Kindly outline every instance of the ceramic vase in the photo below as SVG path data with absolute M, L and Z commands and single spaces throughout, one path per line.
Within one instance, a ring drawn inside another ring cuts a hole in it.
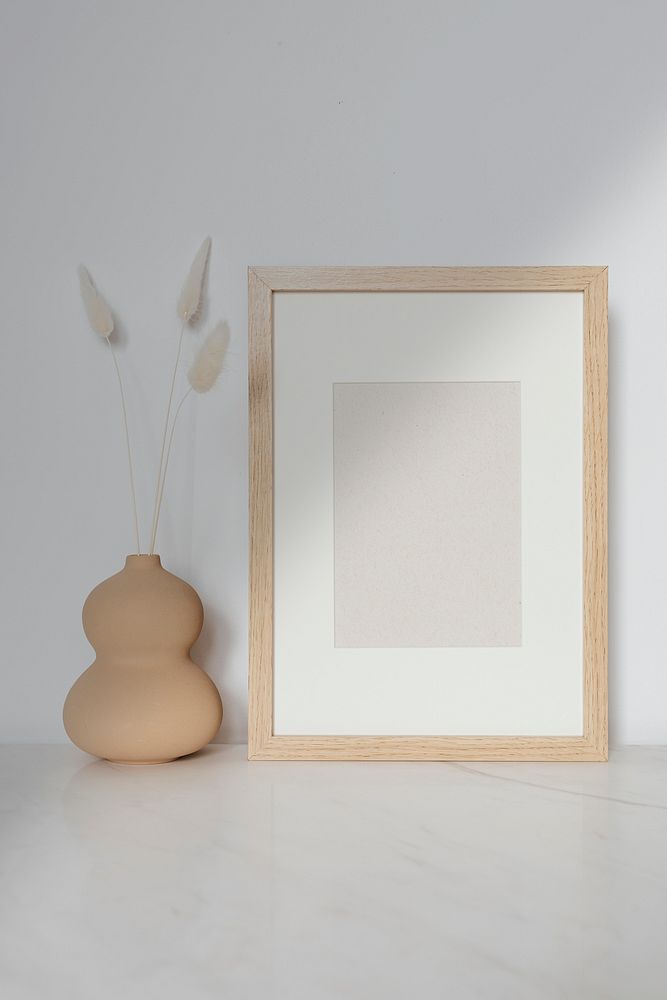
M 127 557 L 123 570 L 101 583 L 89 595 L 83 609 L 83 629 L 97 655 L 93 663 L 74 684 L 65 701 L 63 717 L 68 737 L 81 749 L 96 756 L 120 763 L 135 764 L 162 763 L 197 751 L 213 739 L 222 721 L 222 705 L 219 693 L 208 675 L 190 659 L 189 653 L 203 626 L 203 607 L 195 589 L 162 567 L 159 556 L 137 555 Z

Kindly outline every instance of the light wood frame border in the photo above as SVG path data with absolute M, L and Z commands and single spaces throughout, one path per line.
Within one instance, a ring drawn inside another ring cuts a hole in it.
M 607 267 L 251 267 L 249 273 L 250 589 L 248 756 L 252 760 L 388 760 L 599 761 L 608 759 L 607 689 Z M 583 736 L 544 737 L 376 736 L 280 736 L 273 733 L 273 293 L 287 291 L 493 291 L 553 291 L 582 292 L 584 301 L 583 362 L 584 388 L 583 440 Z

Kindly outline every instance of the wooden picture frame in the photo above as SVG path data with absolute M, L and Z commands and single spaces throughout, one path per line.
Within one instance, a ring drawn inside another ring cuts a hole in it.
M 249 758 L 253 760 L 379 760 L 600 761 L 608 759 L 607 707 L 607 269 L 603 267 L 253 267 L 249 269 L 250 562 Z M 583 296 L 582 374 L 583 406 L 582 449 L 583 460 L 582 533 L 582 697 L 583 715 L 581 735 L 375 735 L 355 734 L 283 735 L 274 733 L 274 564 L 273 323 L 275 294 L 290 292 L 494 292 L 577 292 Z

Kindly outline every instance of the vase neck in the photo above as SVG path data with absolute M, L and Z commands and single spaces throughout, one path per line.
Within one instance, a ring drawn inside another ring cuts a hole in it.
M 161 567 L 160 555 L 153 555 L 143 554 L 141 555 L 127 555 L 124 569 L 142 571 Z

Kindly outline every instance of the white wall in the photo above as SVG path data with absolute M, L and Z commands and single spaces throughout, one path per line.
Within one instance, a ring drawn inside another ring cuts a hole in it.
M 667 478 L 663 444 L 667 413 L 667 62 L 664 57 L 667 8 L 661 3 L 397 0 L 263 0 L 3 0 L 0 11 L 0 94 L 3 140 L 0 161 L 0 301 L 2 305 L 2 686 L 0 736 L 3 740 L 60 741 L 62 699 L 92 655 L 80 627 L 80 607 L 90 587 L 119 568 L 132 539 L 116 392 L 106 347 L 86 331 L 74 269 L 84 259 L 123 321 L 122 353 L 138 450 L 140 503 L 145 521 L 153 489 L 159 420 L 176 333 L 174 302 L 191 256 L 205 233 L 214 237 L 209 283 L 211 318 L 227 317 L 233 332 L 232 367 L 215 396 L 195 400 L 180 431 L 160 548 L 165 565 L 197 586 L 207 609 L 207 626 L 197 651 L 221 688 L 227 711 L 222 739 L 244 739 L 246 700 L 246 268 L 247 264 L 609 264 L 611 345 L 611 723 L 614 743 L 667 741 L 667 679 L 664 630 L 667 578 L 664 555 Z

